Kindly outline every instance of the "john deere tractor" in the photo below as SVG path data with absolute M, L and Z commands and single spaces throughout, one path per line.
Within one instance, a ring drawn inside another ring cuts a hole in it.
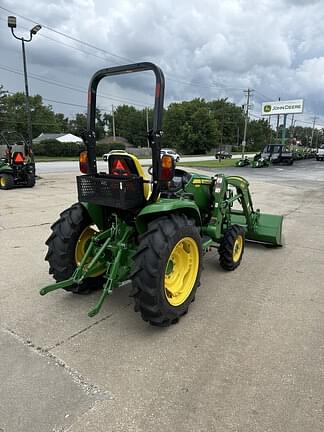
M 200 281 L 203 255 L 213 248 L 219 250 L 219 264 L 224 270 L 233 271 L 239 266 L 243 256 L 245 239 L 277 246 L 281 245 L 282 216 L 263 214 L 253 208 L 247 181 L 243 177 L 218 174 L 207 176 L 194 174 L 175 168 L 173 158 L 168 155 L 161 156 L 162 120 L 164 93 L 164 77 L 161 69 L 152 63 L 145 62 L 99 70 L 90 81 L 88 99 L 87 131 L 82 135 L 87 151 L 80 154 L 80 169 L 83 175 L 77 176 L 78 202 L 62 212 L 59 219 L 51 226 L 52 232 L 46 243 L 48 247 L 46 259 L 49 263 L 49 271 L 57 282 L 41 289 L 40 294 L 44 295 L 51 291 L 62 289 L 75 293 L 82 293 L 100 289 L 97 302 L 87 314 L 91 317 L 98 313 L 106 297 L 124 281 L 131 280 L 135 307 L 144 320 L 155 326 L 168 326 L 177 322 L 187 311 L 196 294 Z M 137 158 L 123 151 L 115 151 L 108 155 L 107 168 L 104 172 L 98 172 L 96 160 L 96 147 L 95 124 L 97 86 L 104 77 L 149 70 L 154 72 L 156 82 L 153 127 L 148 136 L 152 154 L 151 178 L 147 178 Z
M 35 165 L 31 146 L 27 143 L 21 135 L 15 132 L 4 131 L 0 133 L 0 189 L 10 189 L 16 186 L 34 187 L 35 183 Z

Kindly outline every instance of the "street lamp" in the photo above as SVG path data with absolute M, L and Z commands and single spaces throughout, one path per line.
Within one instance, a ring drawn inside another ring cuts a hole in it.
M 26 109 L 28 129 L 29 145 L 32 146 L 32 128 L 31 115 L 29 101 L 29 95 L 28 86 L 27 73 L 26 60 L 25 47 L 24 43 L 32 41 L 33 35 L 37 35 L 37 32 L 41 29 L 41 25 L 35 25 L 30 31 L 30 36 L 28 40 L 23 37 L 17 37 L 14 32 L 14 29 L 17 27 L 16 18 L 15 16 L 8 16 L 8 26 L 11 30 L 12 35 L 18 40 L 22 42 L 23 63 L 24 69 L 25 90 L 26 102 Z

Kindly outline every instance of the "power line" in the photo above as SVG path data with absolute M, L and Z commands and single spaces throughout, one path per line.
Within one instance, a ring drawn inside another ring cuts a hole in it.
M 91 48 L 101 52 L 109 56 L 114 57 L 131 62 L 136 62 L 136 60 L 113 53 L 84 41 L 69 35 L 44 24 L 42 24 L 42 27 L 48 30 L 58 34 L 69 39 L 73 40 L 73 41 Z M 189 82 L 180 78 L 181 79 L 176 79 L 166 75 L 169 80 L 181 83 L 182 84 L 202 88 L 212 88 L 224 90 L 229 89 L 240 91 L 244 88 L 239 88 L 223 85 L 222 86 L 216 85 L 209 85 L 198 83 L 193 82 Z M 15 15 L 34 24 L 38 24 L 38 22 L 1 6 L 0 5 L 0 9 L 1 9 L 7 12 Z M 57 39 L 51 39 L 54 41 L 60 43 Z M 68 46 L 70 45 L 64 44 Z M 73 48 L 72 46 L 69 47 Z
M 42 23 L 42 27 L 55 33 L 81 44 L 89 47 L 90 48 L 95 49 L 108 55 L 112 57 L 115 57 L 123 60 L 130 61 L 135 61 L 133 60 L 128 58 L 108 51 L 101 48 L 95 46 L 87 42 L 81 40 L 70 35 L 68 35 L 47 25 Z M 0 6 L 0 10 L 1 9 L 11 14 L 13 14 L 25 20 L 33 23 L 34 24 L 38 24 L 40 23 L 36 21 L 24 16 L 17 13 L 2 6 Z
M 39 75 L 30 72 L 28 75 L 30 78 L 36 80 L 63 88 L 64 88 L 84 94 L 88 92 L 81 89 L 73 86 L 67 83 L 52 79 L 51 80 L 44 78 Z M 113 96 L 113 95 L 98 93 L 98 97 L 105 99 L 111 100 L 115 100 L 121 102 L 129 102 L 135 105 L 145 107 L 148 105 L 137 102 L 132 99 Z M 0 69 L 19 75 L 24 75 L 18 70 L 4 65 L 0 65 Z

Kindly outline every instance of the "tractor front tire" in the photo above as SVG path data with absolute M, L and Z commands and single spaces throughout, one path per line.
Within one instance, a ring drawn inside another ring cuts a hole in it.
M 194 221 L 185 215 L 178 214 L 161 217 L 149 223 L 147 232 L 140 237 L 138 250 L 134 257 L 135 264 L 132 279 L 136 311 L 140 311 L 143 320 L 155 326 L 165 327 L 176 323 L 182 315 L 187 313 L 190 303 L 194 300 L 196 291 L 200 283 L 200 276 L 202 264 L 202 248 L 200 235 Z
M 6 190 L 11 189 L 14 187 L 14 179 L 12 175 L 11 174 L 3 173 L 4 174 L 0 174 L 0 189 Z
M 54 279 L 58 282 L 65 280 L 71 277 L 77 266 L 76 255 L 77 245 L 82 235 L 93 223 L 87 211 L 80 203 L 76 203 L 61 213 L 59 218 L 51 227 L 52 233 L 45 243 L 49 247 L 45 258 L 49 263 L 49 273 L 53 275 Z M 82 284 L 78 285 L 77 284 L 67 288 L 64 290 L 79 294 L 86 294 L 101 287 L 103 283 L 103 275 L 95 277 L 89 277 L 84 280 Z
M 244 229 L 238 225 L 232 225 L 226 230 L 222 239 L 220 243 L 219 250 L 219 261 L 222 268 L 228 271 L 233 271 L 240 265 L 244 251 L 245 239 Z

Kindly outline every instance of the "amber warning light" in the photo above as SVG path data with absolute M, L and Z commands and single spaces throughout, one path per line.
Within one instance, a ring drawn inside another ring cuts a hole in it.
M 79 156 L 79 166 L 81 173 L 86 174 L 88 173 L 88 155 L 87 151 L 82 151 Z
M 167 155 L 163 155 L 161 159 L 161 180 L 164 181 L 171 181 L 174 176 L 174 160 L 172 156 Z

